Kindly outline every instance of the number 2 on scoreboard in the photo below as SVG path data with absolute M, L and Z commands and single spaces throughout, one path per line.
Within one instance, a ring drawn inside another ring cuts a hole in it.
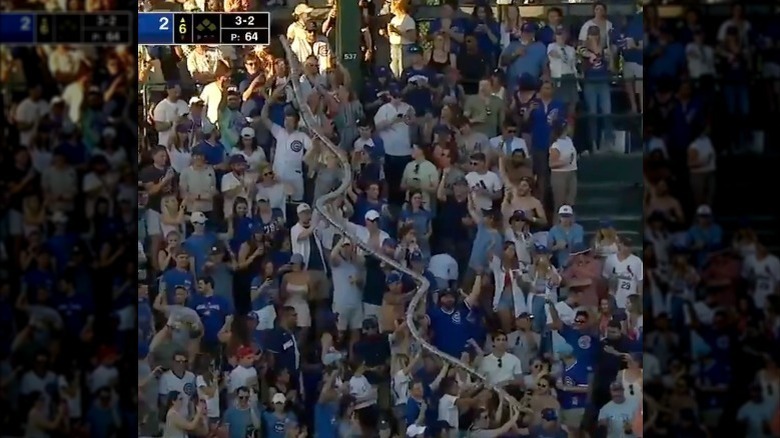
M 167 31 L 169 30 L 169 18 L 167 17 L 160 17 L 159 20 L 159 26 L 158 30 L 162 30 Z

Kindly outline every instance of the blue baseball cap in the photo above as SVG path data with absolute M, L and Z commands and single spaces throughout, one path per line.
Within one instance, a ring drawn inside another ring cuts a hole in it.
M 526 33 L 536 33 L 538 29 L 538 26 L 533 22 L 525 22 L 521 27 L 521 32 Z
M 611 228 L 613 227 L 613 223 L 611 219 L 607 218 L 601 218 L 599 221 L 599 227 L 602 228 Z
M 396 271 L 393 271 L 386 275 L 386 284 L 388 285 L 396 283 L 401 281 L 402 277 L 400 273 Z
M 388 67 L 383 65 L 376 67 L 375 72 L 376 76 L 379 77 L 383 77 L 385 78 L 390 76 L 390 71 Z
M 413 45 L 412 45 L 408 48 L 408 52 L 411 54 L 422 54 L 423 52 L 423 50 L 419 45 L 415 44 Z
M 534 251 L 538 254 L 547 254 L 549 250 L 547 246 L 541 243 L 535 243 L 534 246 Z
M 231 165 L 242 164 L 247 164 L 246 158 L 241 154 L 236 154 L 238 155 L 232 155 L 229 160 L 229 164 Z
M 388 84 L 387 90 L 390 95 L 394 97 L 400 97 L 401 95 L 401 90 L 399 86 L 398 85 L 394 83 L 389 83 L 391 84 Z
M 546 421 L 557 421 L 558 419 L 558 415 L 555 409 L 551 408 L 546 408 L 542 410 L 541 414 L 541 418 Z
M 180 86 L 180 82 L 175 80 L 170 80 L 166 82 L 166 89 L 172 89 L 178 86 Z
M 390 237 L 387 238 L 382 241 L 382 246 L 384 247 L 393 248 L 397 247 L 397 243 L 396 240 Z

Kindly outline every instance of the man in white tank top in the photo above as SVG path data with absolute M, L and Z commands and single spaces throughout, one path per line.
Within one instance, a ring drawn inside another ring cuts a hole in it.
M 614 295 L 617 307 L 625 310 L 628 297 L 633 294 L 641 294 L 643 281 L 643 264 L 642 259 L 631 253 L 631 241 L 626 238 L 622 238 L 618 248 L 618 252 L 607 257 L 604 264 L 602 275 L 605 279 L 612 279 L 616 280 L 616 288 Z

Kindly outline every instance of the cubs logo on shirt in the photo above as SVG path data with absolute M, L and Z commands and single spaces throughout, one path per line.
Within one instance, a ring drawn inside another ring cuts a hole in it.
M 461 317 L 460 312 L 454 312 L 451 318 L 453 323 L 456 324 L 461 324 Z
M 297 153 L 302 151 L 303 149 L 303 144 L 300 140 L 295 140 L 290 143 L 290 148 L 292 151 Z
M 195 386 L 191 383 L 186 383 L 183 387 L 183 392 L 189 396 L 193 396 L 195 393 Z
M 591 337 L 586 335 L 582 335 L 584 336 L 580 336 L 577 342 L 579 347 L 582 349 L 589 349 L 591 346 Z
M 322 45 L 318 48 L 317 55 L 319 57 L 325 57 L 329 56 L 329 50 L 328 46 L 324 45 Z

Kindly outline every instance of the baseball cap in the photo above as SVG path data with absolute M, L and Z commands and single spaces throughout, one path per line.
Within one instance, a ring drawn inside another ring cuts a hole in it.
M 454 290 L 450 288 L 445 288 L 438 291 L 437 292 L 440 298 L 446 295 L 452 295 L 457 296 L 457 292 Z
M 380 217 L 379 213 L 375 210 L 370 210 L 365 213 L 364 219 L 368 221 L 374 221 L 380 218 Z
M 419 54 L 423 53 L 423 50 L 419 45 L 415 44 L 413 45 L 412 45 L 408 48 L 408 52 L 411 54 Z
M 207 218 L 205 214 L 202 212 L 196 211 L 191 213 L 190 218 L 190 222 L 194 224 L 204 224 L 207 222 Z
M 561 25 L 559 25 L 554 28 L 555 35 L 562 35 L 566 33 L 566 29 L 565 26 Z
M 588 27 L 587 31 L 587 35 L 600 35 L 601 32 L 599 27 L 596 25 L 592 25 Z
M 426 430 L 426 426 L 422 426 L 414 424 L 411 425 L 406 428 L 406 436 L 409 437 L 416 437 L 416 436 L 424 434 Z
M 387 90 L 391 96 L 396 97 L 400 97 L 401 95 L 401 91 L 400 87 L 396 84 L 392 83 L 388 85 Z
M 204 156 L 206 155 L 206 151 L 204 146 L 198 145 L 191 150 L 191 155 L 194 156 Z
M 50 104 L 51 107 L 55 106 L 59 104 L 64 104 L 65 102 L 63 98 L 59 96 L 55 96 L 51 99 Z
M 297 214 L 300 214 L 304 212 L 308 212 L 311 211 L 311 207 L 306 203 L 302 203 L 297 206 L 296 211 Z
M 255 131 L 253 128 L 249 127 L 245 127 L 241 130 L 240 134 L 242 138 L 254 138 L 255 136 Z
M 232 165 L 243 164 L 247 164 L 246 158 L 244 156 L 240 154 L 235 154 L 237 155 L 232 155 L 229 160 L 229 164 Z
M 236 356 L 241 359 L 241 358 L 245 358 L 249 356 L 253 356 L 254 352 L 252 348 L 248 346 L 240 346 L 238 350 Z
M 316 31 L 318 26 L 317 25 L 317 21 L 309 19 L 311 20 L 307 20 L 305 24 L 305 30 L 310 31 Z
M 571 206 L 567 205 L 562 205 L 558 210 L 558 214 L 561 216 L 571 216 L 574 214 L 573 209 Z
M 275 393 L 272 398 L 271 400 L 272 404 L 282 404 L 286 403 L 286 398 L 284 394 L 280 393 Z
M 538 29 L 538 27 L 535 23 L 531 22 L 526 22 L 522 25 L 521 30 L 521 32 L 526 33 L 536 33 Z
M 377 77 L 387 77 L 390 75 L 390 71 L 388 67 L 386 66 L 382 65 L 377 67 L 376 66 L 375 73 Z
M 189 104 L 190 106 L 198 104 L 198 105 L 202 105 L 205 104 L 205 101 L 198 96 L 194 96 L 189 99 Z
M 229 96 L 231 95 L 236 96 L 240 96 L 240 94 L 237 86 L 229 86 L 227 89 L 227 95 Z
M 712 210 L 710 206 L 706 205 L 700 205 L 696 210 L 696 215 L 699 216 L 711 216 L 712 214 Z
M 397 244 L 396 240 L 390 237 L 388 237 L 382 241 L 382 247 L 394 248 L 398 245 Z
M 509 223 L 510 222 L 521 220 L 519 221 L 525 220 L 526 216 L 524 211 L 522 210 L 517 210 L 512 213 L 512 214 L 509 219 Z
M 313 9 L 312 7 L 304 3 L 300 3 L 294 8 L 293 13 L 292 15 L 297 16 L 310 13 L 314 10 Z
M 386 275 L 386 284 L 393 284 L 401 281 L 402 277 L 400 273 L 396 271 L 393 271 Z
M 552 408 L 546 408 L 542 410 L 541 415 L 542 419 L 546 421 L 556 421 L 558 420 L 558 416 L 556 411 Z
M 291 255 L 289 263 L 292 264 L 303 264 L 304 260 L 304 256 L 298 253 L 295 253 Z
M 50 219 L 52 223 L 59 224 L 64 224 L 68 222 L 68 218 L 66 214 L 65 214 L 61 211 L 58 210 L 53 213 Z

